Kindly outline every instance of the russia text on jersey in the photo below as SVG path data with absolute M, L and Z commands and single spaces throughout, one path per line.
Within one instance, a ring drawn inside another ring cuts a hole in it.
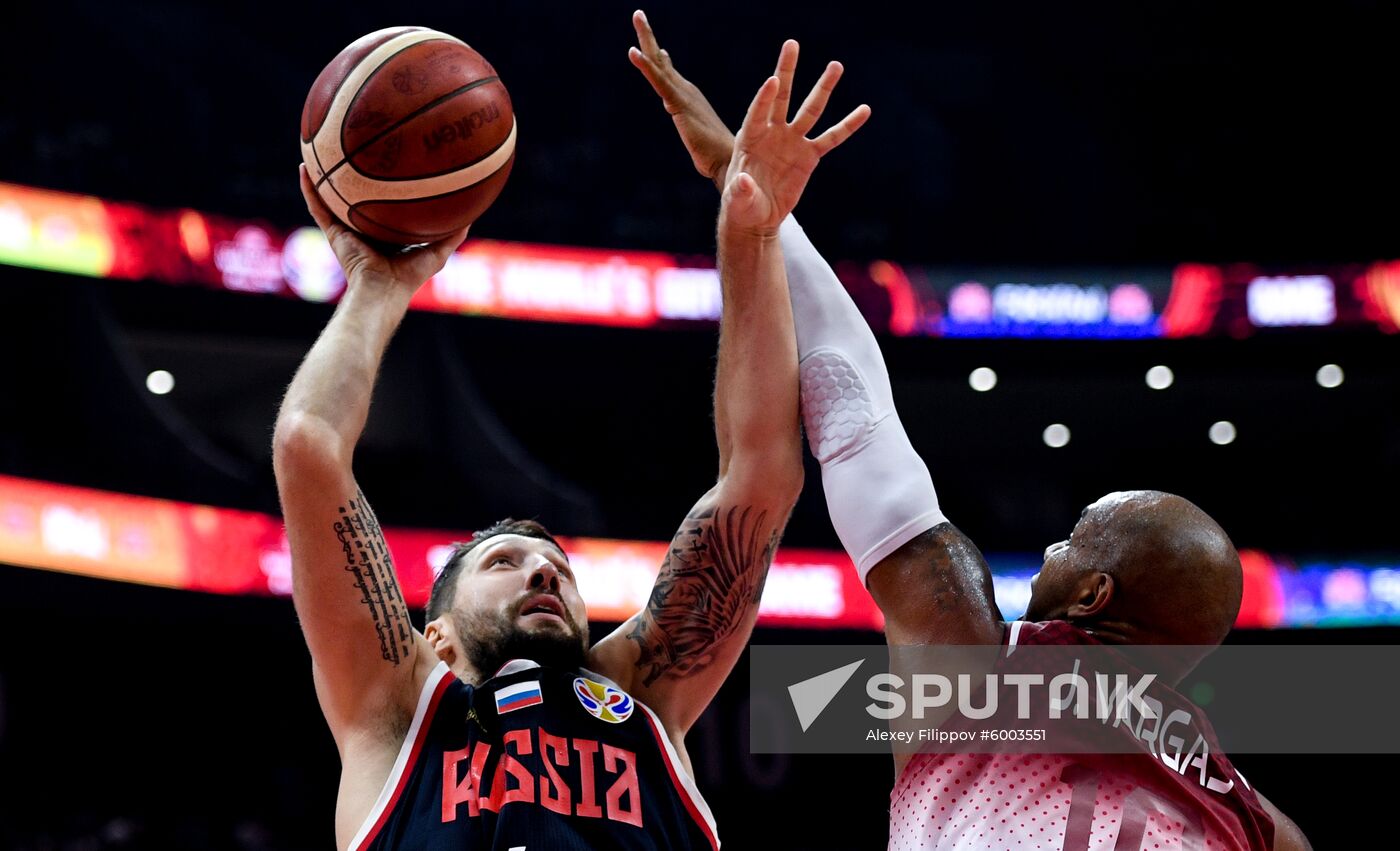
M 443 823 L 455 821 L 464 805 L 468 816 L 477 816 L 482 809 L 497 813 L 506 803 L 535 803 L 561 815 L 588 818 L 604 818 L 644 828 L 635 752 L 593 740 L 555 736 L 542 728 L 509 731 L 503 737 L 503 751 L 489 786 L 482 786 L 482 772 L 490 755 L 491 743 L 483 742 L 444 754 L 441 816 Z M 537 778 L 517 757 L 530 755 L 537 749 L 545 772 Z M 573 790 L 556 769 L 568 768 L 573 760 L 578 765 L 579 787 Z

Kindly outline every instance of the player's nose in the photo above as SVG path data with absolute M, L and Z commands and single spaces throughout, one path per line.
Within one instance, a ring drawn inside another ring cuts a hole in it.
M 534 556 L 529 577 L 529 585 L 531 589 L 547 590 L 552 593 L 558 593 L 560 579 L 557 567 L 547 558 L 543 556 Z

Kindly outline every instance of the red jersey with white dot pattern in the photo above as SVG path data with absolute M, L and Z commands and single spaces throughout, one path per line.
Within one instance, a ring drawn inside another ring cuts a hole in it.
M 1113 754 L 946 753 L 926 748 L 911 759 L 901 774 L 891 795 L 889 851 L 950 851 L 956 849 L 1023 851 L 1270 851 L 1275 827 L 1254 792 L 1220 749 L 1214 749 L 1200 773 L 1178 768 L 1150 752 Z M 1007 625 L 1003 646 L 1100 644 L 1092 635 L 1065 621 L 1037 623 L 1015 622 Z M 1196 722 L 1209 729 L 1203 716 Z

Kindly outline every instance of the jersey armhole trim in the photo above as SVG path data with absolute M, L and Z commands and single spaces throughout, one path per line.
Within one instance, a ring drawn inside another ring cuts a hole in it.
M 392 811 L 420 754 L 438 704 L 447 687 L 455 680 L 445 662 L 441 661 L 429 674 L 422 688 L 411 725 L 401 746 L 397 757 L 374 805 L 349 845 L 350 851 L 361 851 L 371 843 Z
M 1014 651 L 1017 646 L 1021 631 L 1026 624 L 1022 619 L 1010 622 L 1009 626 L 1006 655 L 1009 657 Z
M 720 848 L 716 822 L 710 809 L 689 774 L 682 765 L 662 722 L 649 707 L 637 700 L 636 705 L 643 710 L 650 729 L 657 741 L 669 774 L 683 803 L 715 851 Z

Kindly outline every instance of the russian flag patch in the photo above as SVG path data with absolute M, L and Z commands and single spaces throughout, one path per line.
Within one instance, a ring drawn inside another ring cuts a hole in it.
M 543 701 L 539 681 L 530 681 L 514 684 L 497 690 L 495 694 L 495 701 L 498 715 L 524 708 L 541 704 Z

